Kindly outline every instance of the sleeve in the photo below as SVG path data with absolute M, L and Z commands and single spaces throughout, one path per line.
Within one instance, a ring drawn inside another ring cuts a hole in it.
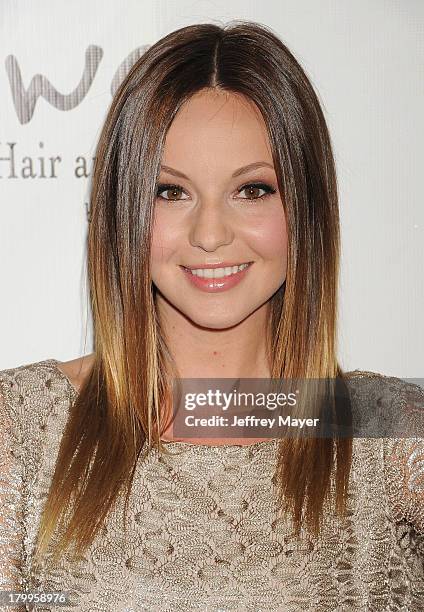
M 22 478 L 21 463 L 18 453 L 14 453 L 16 437 L 15 428 L 16 424 L 12 412 L 8 410 L 7 383 L 0 378 L 0 591 L 4 590 L 22 592 L 22 567 L 24 528 L 22 496 Z M 7 607 L 0 601 L 0 611 L 16 610 L 18 606 Z M 22 606 L 17 609 L 22 610 Z
M 395 521 L 404 520 L 411 524 L 417 533 L 424 536 L 424 394 L 424 389 L 418 385 L 402 381 L 402 389 L 398 409 L 400 418 L 398 423 L 402 423 L 402 437 L 384 439 L 385 445 L 384 455 L 385 460 L 386 487 L 391 514 Z

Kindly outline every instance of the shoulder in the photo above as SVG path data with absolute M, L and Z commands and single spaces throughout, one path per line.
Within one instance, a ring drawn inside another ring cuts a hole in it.
M 356 369 L 356 370 L 345 372 L 344 375 L 350 387 L 358 389 L 365 388 L 369 389 L 374 388 L 379 390 L 394 391 L 403 391 L 408 389 L 411 384 L 414 385 L 413 381 L 418 379 L 406 379 L 373 371 L 363 370 Z
M 368 422 L 373 419 L 377 428 L 376 433 L 382 438 L 385 434 L 392 437 L 424 436 L 423 420 L 424 416 L 424 379 L 401 378 L 370 371 L 355 370 L 344 374 L 352 402 L 352 408 L 362 424 L 366 418 Z
M 5 369 L 0 371 L 0 383 L 1 391 L 10 399 L 15 399 L 19 404 L 25 396 L 36 396 L 42 394 L 47 394 L 57 381 L 55 364 L 58 362 L 54 359 L 48 359 L 29 363 Z
M 424 379 L 410 378 L 405 379 L 393 376 L 388 376 L 375 372 L 354 370 L 345 374 L 352 400 L 353 410 L 358 419 L 360 437 L 367 437 L 364 433 L 372 432 L 370 437 L 379 438 L 381 442 L 378 446 L 382 452 L 383 470 L 389 513 L 394 522 L 405 521 L 414 528 L 416 532 L 424 536 Z
M 0 371 L 0 400 L 2 415 L 2 420 L 13 422 L 16 432 L 20 431 L 26 434 L 45 428 L 48 419 L 60 413 L 67 413 L 72 394 L 72 390 L 65 376 L 57 366 L 61 363 L 54 359 L 45 359 L 45 360 L 24 364 Z
M 56 365 L 57 369 L 63 374 L 77 391 L 81 388 L 82 384 L 92 368 L 94 362 L 95 354 L 93 353 L 64 362 L 57 362 Z
M 0 371 L 0 390 L 7 400 L 12 401 L 17 404 L 21 404 L 26 396 L 32 396 L 49 393 L 48 392 L 52 384 L 52 375 L 54 372 L 54 366 L 55 360 L 51 359 L 47 359 L 42 361 L 29 363 L 5 369 Z
M 403 406 L 409 406 L 413 405 L 417 408 L 424 408 L 422 404 L 424 396 L 424 378 L 401 378 L 371 371 L 361 370 L 356 370 L 344 373 L 345 380 L 353 395 L 365 397 L 368 399 L 373 399 L 380 405 L 383 403 L 399 408 L 399 404 Z
M 43 392 L 47 393 L 54 390 L 63 389 L 65 381 L 70 382 L 75 389 L 79 389 L 85 377 L 88 373 L 94 361 L 94 353 L 65 362 L 61 362 L 53 358 L 21 365 L 0 371 L 0 384 L 2 392 L 9 391 L 13 394 L 21 394 L 24 392 L 31 394 Z

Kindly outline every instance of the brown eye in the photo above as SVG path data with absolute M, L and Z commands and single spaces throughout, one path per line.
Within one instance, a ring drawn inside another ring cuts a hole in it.
M 270 185 L 263 183 L 252 183 L 243 186 L 239 188 L 238 192 L 246 192 L 249 196 L 241 199 L 253 200 L 252 201 L 266 198 L 271 194 L 277 193 Z M 261 196 L 257 193 L 261 191 L 266 191 Z
M 157 191 L 157 196 L 165 200 L 170 201 L 181 201 L 178 197 L 184 190 L 180 185 L 168 184 L 159 184 Z M 161 193 L 166 193 L 168 197 L 163 197 Z
M 260 197 L 258 192 L 262 191 L 261 190 L 259 187 L 255 186 L 248 186 L 250 187 L 246 187 L 243 191 L 247 193 L 250 200 L 251 198 L 254 199 L 255 199 L 258 197 Z

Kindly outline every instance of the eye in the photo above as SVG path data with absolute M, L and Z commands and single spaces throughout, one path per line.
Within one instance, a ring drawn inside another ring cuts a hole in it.
M 162 194 L 164 192 L 169 192 L 173 194 L 174 196 L 180 192 L 180 191 L 184 191 L 182 187 L 182 186 L 174 184 L 159 184 L 157 190 L 157 197 L 159 197 L 164 200 L 169 201 L 179 201 L 177 198 L 177 200 L 167 197 L 163 197 Z
M 275 194 L 276 190 L 268 184 L 259 182 L 257 183 L 249 183 L 238 188 L 237 193 L 240 193 L 244 191 L 249 191 L 250 195 L 249 197 L 240 199 L 253 201 L 260 199 L 264 199 L 270 195 Z M 157 190 L 157 197 L 167 201 L 185 201 L 178 198 L 178 194 L 185 191 L 182 186 L 175 184 L 159 184 Z M 255 195 L 255 190 L 257 193 L 257 190 L 266 192 L 261 195 Z M 163 193 L 173 194 L 170 197 L 163 197 Z
M 245 191 L 249 191 L 252 197 L 242 198 L 240 199 L 255 200 L 260 199 L 264 199 L 270 195 L 275 194 L 276 190 L 268 184 L 264 183 L 249 183 L 244 185 L 238 189 L 238 193 Z M 255 191 L 260 190 L 266 191 L 261 195 L 255 196 Z

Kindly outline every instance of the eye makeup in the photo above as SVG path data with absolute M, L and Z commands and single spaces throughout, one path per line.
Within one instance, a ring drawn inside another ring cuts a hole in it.
M 276 189 L 267 183 L 263 182 L 250 182 L 243 185 L 237 189 L 237 193 L 243 192 L 248 189 L 258 189 L 264 191 L 265 193 L 257 197 L 251 198 L 238 198 L 244 200 L 253 201 L 267 198 L 271 195 L 276 193 Z M 163 183 L 159 183 L 157 189 L 157 196 L 163 200 L 168 201 L 185 201 L 183 200 L 175 200 L 167 198 L 162 198 L 162 193 L 169 191 L 180 191 L 185 192 L 182 186 L 177 184 Z

